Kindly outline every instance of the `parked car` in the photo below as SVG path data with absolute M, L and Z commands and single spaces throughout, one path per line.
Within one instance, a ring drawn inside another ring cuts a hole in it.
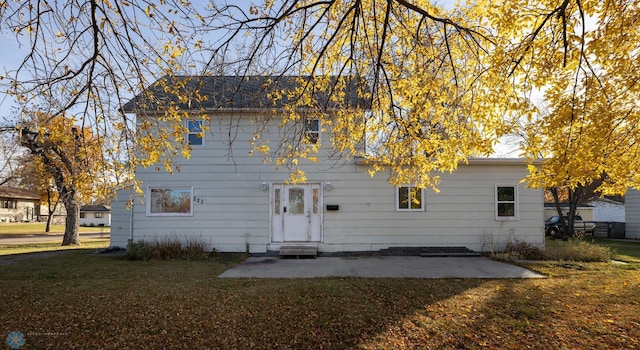
M 553 237 L 557 236 L 563 232 L 562 224 L 559 216 L 553 216 L 545 222 L 545 234 Z M 596 226 L 594 222 L 585 222 L 581 216 L 576 215 L 574 221 L 574 233 L 577 231 L 581 231 L 589 234 L 593 234 Z M 568 216 L 563 216 L 565 222 L 568 222 Z

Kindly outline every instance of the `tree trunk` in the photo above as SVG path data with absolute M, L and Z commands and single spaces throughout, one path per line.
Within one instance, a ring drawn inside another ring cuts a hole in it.
M 47 201 L 48 207 L 47 205 L 48 215 L 46 225 L 45 232 L 49 233 L 52 220 L 52 217 L 54 213 L 58 203 L 57 200 L 52 209 L 51 196 L 51 191 L 52 190 L 48 189 L 46 190 L 47 194 Z
M 50 210 L 49 212 L 49 216 L 48 214 L 46 223 L 45 232 L 48 233 L 50 232 L 50 228 L 52 219 L 52 214 Z
M 63 246 L 70 245 L 80 245 L 79 234 L 79 220 L 80 206 L 76 199 L 73 191 L 69 191 L 71 192 L 63 196 L 63 201 L 66 211 L 65 230 L 62 244 Z
M 554 198 L 554 200 L 557 212 L 559 216 L 561 225 L 561 229 L 566 233 L 568 228 L 568 223 L 565 221 L 564 216 L 565 216 L 562 212 L 562 208 L 561 208 L 559 196 L 558 192 L 558 188 L 554 187 L 550 189 L 550 190 Z M 561 237 L 563 235 L 560 231 L 559 233 Z

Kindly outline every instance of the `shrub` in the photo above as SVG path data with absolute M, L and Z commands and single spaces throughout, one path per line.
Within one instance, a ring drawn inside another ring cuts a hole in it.
M 545 252 L 540 248 L 530 243 L 522 241 L 515 241 L 509 240 L 506 245 L 504 252 L 496 253 L 492 253 L 492 257 L 493 257 L 499 260 L 510 260 L 514 259 L 533 260 L 545 260 Z
M 131 260 L 148 260 L 152 259 L 167 260 L 202 260 L 210 256 L 205 248 L 205 243 L 197 239 L 187 239 L 185 243 L 176 238 L 164 238 L 159 240 L 144 241 L 140 241 L 130 244 L 127 251 L 127 258 Z M 214 250 L 211 254 L 216 254 Z
M 534 260 L 552 260 L 582 262 L 609 262 L 612 256 L 612 252 L 609 247 L 602 246 L 586 242 L 579 239 L 574 239 L 566 241 L 548 241 L 547 247 L 544 251 L 536 246 L 526 242 L 516 241 L 508 241 L 504 252 L 492 253 L 490 256 L 498 260 L 511 260 L 515 259 Z
M 602 246 L 589 243 L 578 239 L 576 240 L 572 240 L 560 242 L 556 242 L 547 246 L 545 253 L 548 260 L 559 260 L 581 262 L 609 262 L 612 256 L 612 252 L 609 247 Z
M 143 241 L 133 242 L 133 243 L 129 244 L 127 251 L 127 255 L 126 255 L 129 260 L 149 260 L 153 255 L 153 251 L 147 242 Z

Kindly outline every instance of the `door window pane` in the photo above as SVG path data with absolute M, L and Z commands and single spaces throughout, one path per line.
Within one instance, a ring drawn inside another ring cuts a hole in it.
M 319 199 L 319 190 L 316 188 L 315 187 L 312 191 L 313 214 L 318 214 L 318 209 L 319 203 L 318 205 Z
M 281 204 L 280 193 L 280 189 L 278 188 L 276 188 L 274 194 L 274 214 L 276 215 L 280 215 L 280 208 Z
M 301 188 L 289 188 L 289 215 L 304 215 L 304 196 L 305 190 Z

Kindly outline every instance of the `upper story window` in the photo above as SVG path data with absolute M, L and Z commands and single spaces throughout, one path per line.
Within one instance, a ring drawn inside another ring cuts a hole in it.
M 204 144 L 203 133 L 202 120 L 187 120 L 188 135 L 187 136 L 188 144 L 192 146 L 203 146 Z
M 416 188 L 412 186 L 401 186 L 396 188 L 396 195 L 397 211 L 425 211 L 426 207 L 426 202 L 423 189 Z
M 495 194 L 496 202 L 495 206 L 496 214 L 496 220 L 518 220 L 518 189 L 517 185 L 496 185 L 496 190 Z
M 316 144 L 319 142 L 320 138 L 320 121 L 317 119 L 307 119 L 309 120 L 305 120 L 304 130 L 309 144 Z

